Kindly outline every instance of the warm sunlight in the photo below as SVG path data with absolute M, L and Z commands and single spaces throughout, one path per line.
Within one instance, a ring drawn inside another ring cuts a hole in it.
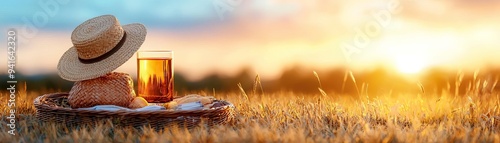
M 397 56 L 394 60 L 395 64 L 395 68 L 400 72 L 408 74 L 413 74 L 417 73 L 421 71 L 428 66 L 428 65 L 425 60 L 418 56 L 414 55 L 400 55 L 402 56 Z
M 437 66 L 449 65 L 462 54 L 464 48 L 460 45 L 464 42 L 457 36 L 459 33 L 445 32 L 421 32 L 408 34 L 404 34 L 396 36 L 387 36 L 382 38 L 378 46 L 380 54 L 384 56 L 382 57 L 389 62 L 393 68 L 399 72 L 406 74 L 412 74 L 421 73 L 425 69 Z M 421 30 L 425 31 L 425 29 Z

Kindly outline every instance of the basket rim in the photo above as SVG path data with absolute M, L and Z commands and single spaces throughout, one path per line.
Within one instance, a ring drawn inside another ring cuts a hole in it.
M 83 115 L 94 116 L 103 115 L 107 116 L 111 115 L 126 116 L 150 116 L 152 115 L 164 117 L 175 117 L 184 116 L 201 115 L 224 111 L 225 110 L 233 109 L 235 108 L 234 104 L 224 100 L 218 100 L 226 103 L 226 105 L 219 107 L 209 109 L 197 110 L 180 110 L 176 111 L 168 110 L 143 111 L 132 111 L 120 110 L 116 111 L 94 110 L 80 110 L 71 108 L 59 107 L 54 107 L 43 103 L 42 101 L 48 98 L 52 98 L 56 97 L 67 96 L 70 94 L 66 92 L 58 92 L 56 93 L 50 93 L 42 95 L 36 98 L 33 102 L 38 113 L 39 110 L 52 111 L 58 114 L 77 114 L 81 116 Z

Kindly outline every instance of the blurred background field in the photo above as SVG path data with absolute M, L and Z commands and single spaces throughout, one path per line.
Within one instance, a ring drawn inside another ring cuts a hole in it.
M 279 78 L 272 80 L 266 80 L 248 70 L 243 70 L 234 76 L 227 76 L 214 73 L 199 80 L 193 81 L 187 80 L 184 74 L 175 72 L 174 76 L 175 90 L 184 94 L 189 93 L 189 91 L 222 92 L 233 92 L 239 90 L 238 84 L 247 89 L 253 88 L 255 80 L 259 80 L 262 87 L 262 91 L 272 93 L 282 91 L 290 91 L 295 93 L 310 94 L 317 93 L 320 86 L 325 92 L 338 94 L 351 95 L 355 96 L 359 94 L 358 92 L 362 87 L 364 93 L 375 96 L 379 96 L 382 94 L 401 94 L 422 92 L 420 88 L 425 88 L 426 92 L 435 93 L 449 93 L 464 96 L 469 95 L 470 91 L 475 90 L 482 94 L 491 93 L 500 89 L 497 85 L 499 79 L 500 69 L 494 68 L 456 71 L 437 68 L 432 69 L 413 75 L 402 75 L 397 72 L 391 71 L 381 68 L 377 68 L 360 72 L 355 72 L 341 68 L 330 70 L 317 71 L 296 66 L 285 70 Z M 27 75 L 17 74 L 17 80 L 21 83 L 26 83 L 28 91 L 53 91 L 70 92 L 73 82 L 63 80 L 57 74 Z M 0 79 L 4 81 L 8 80 L 8 75 L 1 75 Z M 134 87 L 137 88 L 136 78 L 134 78 Z M 316 75 L 322 80 L 318 83 Z M 2 88 L 8 88 L 3 85 Z

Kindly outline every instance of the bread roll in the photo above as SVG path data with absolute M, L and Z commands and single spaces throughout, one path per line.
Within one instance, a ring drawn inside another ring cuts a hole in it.
M 174 109 L 175 110 L 177 108 L 178 104 L 176 101 L 172 101 L 170 102 L 169 102 L 165 104 L 164 105 L 165 108 L 168 109 Z
M 128 107 L 132 109 L 141 108 L 147 106 L 148 106 L 148 102 L 142 97 L 136 97 L 129 105 Z
M 190 95 L 188 95 L 181 98 L 179 98 L 175 100 L 178 104 L 182 104 L 194 102 L 198 102 L 198 101 L 202 103 L 204 105 L 209 104 L 213 102 L 213 97 L 209 96 L 206 96 L 208 97 L 192 94 Z
M 212 99 L 211 99 L 208 97 L 201 97 L 200 102 L 201 100 L 202 105 L 212 104 L 211 103 L 213 102 Z

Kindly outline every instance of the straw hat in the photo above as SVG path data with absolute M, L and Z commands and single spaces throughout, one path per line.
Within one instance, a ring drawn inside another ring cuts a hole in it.
M 129 75 L 125 73 L 112 72 L 103 76 L 93 79 L 75 82 L 70 92 L 69 91 L 68 101 L 69 105 L 73 108 L 81 108 L 92 107 L 98 105 L 115 105 L 124 107 L 128 107 L 129 105 L 134 99 L 136 95 L 133 89 L 133 83 L 132 79 Z
M 96 78 L 104 75 L 116 69 L 130 59 L 143 43 L 146 35 L 146 29 L 143 25 L 138 23 L 125 25 L 121 26 L 118 20 L 113 15 L 102 15 L 88 20 L 76 27 L 72 33 L 71 38 L 73 45 L 70 49 L 65 52 L 60 59 L 57 67 L 59 76 L 64 79 L 71 81 L 78 81 Z

